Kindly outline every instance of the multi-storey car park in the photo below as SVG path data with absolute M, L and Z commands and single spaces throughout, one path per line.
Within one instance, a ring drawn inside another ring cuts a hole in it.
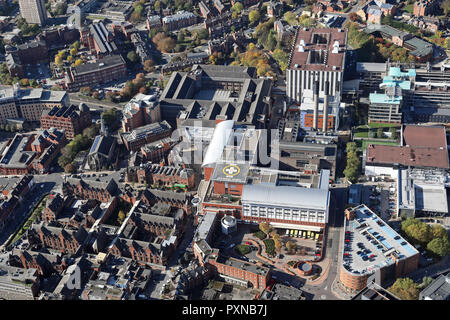
M 367 285 L 369 277 L 374 279 L 378 283 L 386 283 L 390 280 L 406 275 L 416 270 L 418 266 L 419 258 L 419 252 L 379 217 L 363 204 L 354 208 L 345 209 L 344 228 L 344 240 L 342 253 L 339 279 L 341 284 L 348 293 L 354 294 L 365 288 Z

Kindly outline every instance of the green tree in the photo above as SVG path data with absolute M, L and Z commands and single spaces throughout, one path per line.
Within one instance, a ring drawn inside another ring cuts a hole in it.
M 418 243 L 422 245 L 426 245 L 431 239 L 431 230 L 430 226 L 424 223 L 420 222 L 419 223 L 410 225 L 406 228 L 405 232 L 408 238 L 412 240 L 412 242 Z
M 419 296 L 419 290 L 418 286 L 412 279 L 408 278 L 400 278 L 395 281 L 395 283 L 387 290 L 389 291 L 398 297 L 403 300 L 418 300 Z
M 285 13 L 283 17 L 286 22 L 290 25 L 292 26 L 300 24 L 294 12 L 290 11 L 289 11 Z
M 265 48 L 270 51 L 273 51 L 277 45 L 276 34 L 275 30 L 271 29 L 269 33 L 265 44 Z
M 83 60 L 79 59 L 76 59 L 75 64 L 74 62 L 74 66 L 81 66 L 79 65 L 83 64 Z
M 243 9 L 243 5 L 241 4 L 243 3 L 237 2 L 232 6 L 231 10 L 232 12 L 236 12 L 237 14 L 241 14 L 241 13 Z
M 183 42 L 185 41 L 185 37 L 184 32 L 180 31 L 177 36 L 177 42 Z
M 306 15 L 302 15 L 301 17 L 300 15 L 299 21 L 300 25 L 304 27 L 310 27 L 314 24 L 314 20 Z
M 359 175 L 360 160 L 356 150 L 356 143 L 352 142 L 347 144 L 347 160 L 346 167 L 344 170 L 344 174 L 347 179 L 352 182 L 356 181 Z
M 433 278 L 426 276 L 424 278 L 423 276 L 422 283 L 420 285 L 420 289 L 424 289 L 425 288 L 430 284 L 433 282 Z
M 431 238 L 433 239 L 440 238 L 444 239 L 448 239 L 448 234 L 445 228 L 439 225 L 435 224 L 431 226 Z
M 252 10 L 251 12 L 250 10 L 249 16 L 249 20 L 252 25 L 256 24 L 259 20 L 260 18 L 260 14 L 258 10 Z
M 88 138 L 88 139 L 92 139 L 92 140 L 97 136 L 99 131 L 98 126 L 94 125 L 93 125 L 89 127 L 85 129 L 84 129 L 82 134 Z
M 273 54 L 273 58 L 277 61 L 279 65 L 281 70 L 284 72 L 287 68 L 287 67 L 289 56 L 287 53 L 282 50 L 277 48 L 277 49 L 274 50 Z
M 119 122 L 117 120 L 117 109 L 113 108 L 106 111 L 101 114 L 101 118 L 103 119 L 106 126 L 112 131 L 116 130 L 118 127 Z
M 447 15 L 450 11 L 450 0 L 446 0 L 441 3 L 441 7 L 443 10 L 445 15 Z
M 56 15 L 64 15 L 66 12 L 68 7 L 67 3 L 63 2 L 59 2 L 55 7 L 55 9 L 53 13 Z
M 434 255 L 434 256 L 443 257 L 446 255 L 450 253 L 450 246 L 447 238 L 438 238 L 431 240 L 427 245 L 426 249 Z
M 412 225 L 421 223 L 418 219 L 412 218 L 407 218 L 406 220 L 402 221 L 401 225 L 401 229 L 405 234 L 407 229 L 407 228 Z
M 129 51 L 127 55 L 127 59 L 133 63 L 136 63 L 138 61 L 138 57 L 136 53 L 133 51 Z
M 207 40 L 209 36 L 209 34 L 207 30 L 205 29 L 199 29 L 201 30 L 197 30 L 195 34 L 196 34 L 196 38 L 200 40 Z
M 382 137 L 383 139 L 383 130 L 382 128 L 378 128 L 377 131 L 377 136 L 376 134 L 377 138 L 381 139 Z
M 397 129 L 395 127 L 391 127 L 389 130 L 391 134 L 391 138 L 393 139 L 397 139 L 398 135 L 397 134 Z

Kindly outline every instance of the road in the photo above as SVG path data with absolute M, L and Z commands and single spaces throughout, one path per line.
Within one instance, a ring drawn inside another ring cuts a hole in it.
M 304 291 L 305 290 L 314 294 L 314 300 L 336 300 L 338 299 L 333 293 L 331 289 L 334 282 L 339 273 L 339 269 L 341 252 L 341 239 L 343 227 L 344 209 L 347 202 L 347 198 L 348 192 L 346 187 L 331 188 L 331 198 L 328 229 L 327 234 L 326 245 L 324 254 L 326 259 L 330 259 L 331 263 L 329 267 L 327 278 L 318 286 L 305 285 Z
M 46 182 L 44 183 L 37 183 L 32 189 L 26 196 L 16 209 L 14 209 L 14 213 L 13 217 L 5 226 L 0 234 L 0 246 L 3 250 L 3 246 L 7 243 L 5 243 L 9 238 L 28 217 L 31 212 L 30 211 L 37 204 L 44 194 L 49 192 L 54 186 L 54 184 L 50 182 Z

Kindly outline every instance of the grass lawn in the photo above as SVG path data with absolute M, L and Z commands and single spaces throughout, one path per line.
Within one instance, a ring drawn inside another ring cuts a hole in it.
M 386 123 L 370 123 L 367 125 L 371 128 L 385 128 L 396 127 L 400 127 L 401 125 L 402 124 Z
M 236 246 L 234 250 L 239 254 L 243 256 L 251 252 L 251 249 L 249 245 L 244 245 L 240 244 Z
M 369 144 L 380 145 L 385 145 L 398 146 L 398 143 L 396 142 L 392 142 L 388 141 L 384 142 L 378 141 L 377 141 L 366 140 L 362 141 L 362 150 L 365 150 Z
M 403 9 L 409 13 L 413 14 L 411 13 L 413 13 L 414 5 L 415 4 L 409 4 L 407 5 L 403 8 Z
M 368 131 L 364 131 L 366 132 L 356 132 L 354 135 L 355 137 L 368 138 Z
M 100 17 L 88 15 L 86 18 L 86 19 L 93 20 L 104 20 L 107 18 L 105 17 L 100 16 Z

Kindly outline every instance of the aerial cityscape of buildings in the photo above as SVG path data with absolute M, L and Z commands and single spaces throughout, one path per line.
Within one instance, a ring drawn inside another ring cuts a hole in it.
M 450 0 L 279 1 L 251 0 L 122 1 L 78 0 L 74 1 L 0 0 L 0 298 L 7 300 L 186 300 L 414 300 L 450 300 L 449 187 L 450 77 Z

